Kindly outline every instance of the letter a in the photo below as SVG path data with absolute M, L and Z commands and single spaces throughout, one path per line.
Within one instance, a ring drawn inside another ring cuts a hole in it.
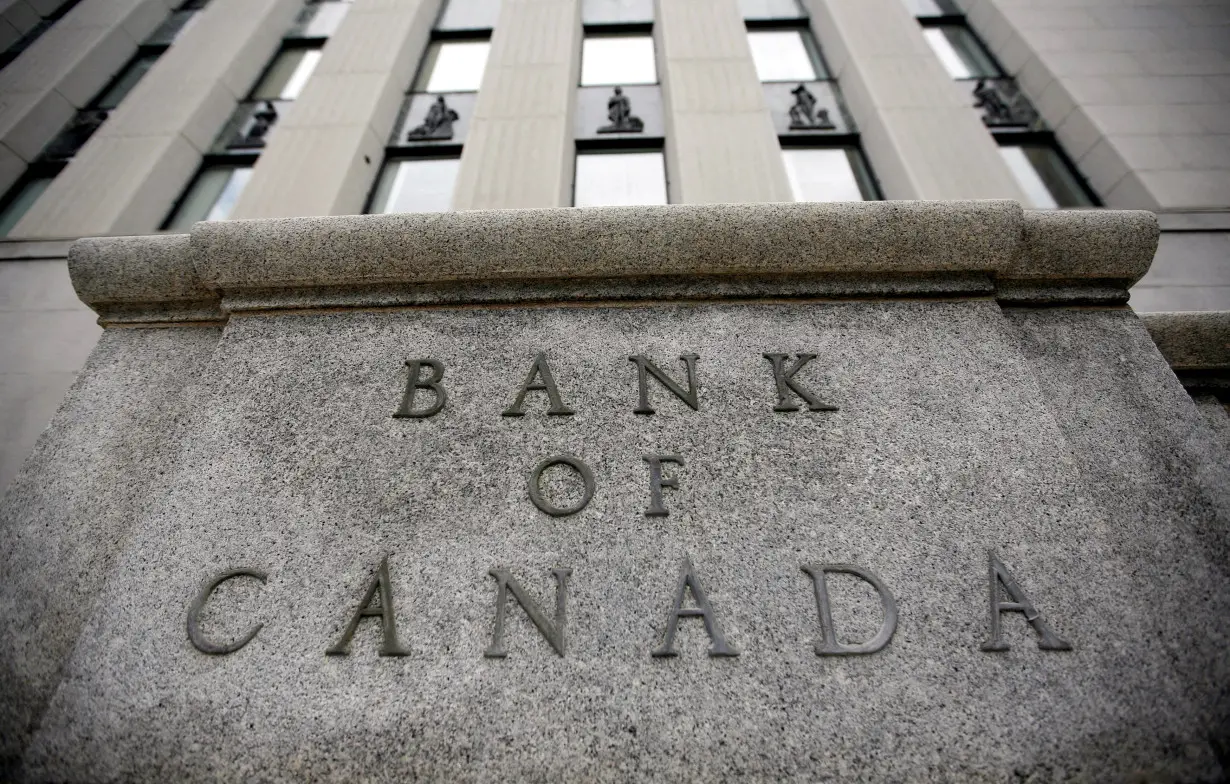
M 1027 621 L 1041 637 L 1037 644 L 1040 649 L 1060 651 L 1071 650 L 1071 645 L 1053 633 L 1008 570 L 992 551 L 988 551 L 989 559 L 990 605 L 990 636 L 981 646 L 982 651 L 1009 651 L 1009 645 L 1001 639 L 1001 612 L 1021 612 Z M 1005 602 L 1000 600 L 1000 585 L 1013 601 Z
M 673 607 L 670 616 L 665 640 L 661 648 L 652 652 L 652 657 L 673 657 L 679 655 L 674 648 L 674 640 L 677 630 L 679 619 L 685 617 L 701 617 L 712 643 L 709 653 L 710 657 L 736 657 L 740 652 L 728 644 L 718 623 L 704 591 L 695 575 L 690 558 L 686 558 L 681 571 Z M 682 608 L 685 593 L 690 589 L 696 604 L 697 608 Z
M 544 353 L 539 353 L 535 359 L 527 375 L 513 404 L 503 412 L 501 416 L 518 417 L 524 415 L 523 404 L 528 391 L 545 391 L 551 404 L 547 415 L 572 415 L 574 411 L 566 407 L 563 403 Z M 541 383 L 534 383 L 535 377 L 541 377 Z
M 383 635 L 383 641 L 379 652 L 380 656 L 407 656 L 411 652 L 402 646 L 397 639 L 395 615 L 386 554 L 380 563 L 373 579 L 358 609 L 338 642 L 326 651 L 327 655 L 348 655 L 350 643 L 361 620 L 366 617 L 381 617 Z M 372 606 L 378 592 L 380 599 L 379 606 Z

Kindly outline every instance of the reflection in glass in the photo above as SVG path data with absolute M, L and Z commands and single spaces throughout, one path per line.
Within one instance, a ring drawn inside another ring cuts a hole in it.
M 748 32 L 748 39 L 758 76 L 762 82 L 785 81 L 807 81 L 829 77 L 818 65 L 818 58 L 813 56 L 813 46 L 803 30 L 767 31 L 753 30 Z
M 44 177 L 28 180 L 20 186 L 18 191 L 12 199 L 0 212 L 0 236 L 7 236 L 17 222 L 21 219 L 53 181 L 52 177 Z
M 902 0 L 914 16 L 921 17 L 952 15 L 960 15 L 961 11 L 949 0 Z
M 159 55 L 148 55 L 139 58 L 130 63 L 121 74 L 95 103 L 94 108 L 110 110 L 116 108 L 132 89 L 152 66 L 157 59 Z
M 489 41 L 444 41 L 431 44 L 425 56 L 415 88 L 416 92 L 462 92 L 477 91 L 481 84 L 490 47 Z
M 168 229 L 185 231 L 198 221 L 225 220 L 231 213 L 252 173 L 252 165 L 221 165 L 204 168 L 190 187 L 179 208 L 167 225 Z
M 1045 145 L 1029 145 L 1025 146 L 1000 146 L 1000 153 L 1027 196 L 1027 205 L 1037 209 L 1054 209 L 1060 207 L 1093 206 L 1091 201 L 1074 174 L 1055 150 Z
M 657 84 L 656 62 L 652 37 L 645 35 L 633 36 L 588 36 L 583 39 L 581 86 L 600 85 Z
M 318 63 L 322 53 L 320 49 L 310 48 L 294 48 L 281 51 L 253 93 L 252 98 L 259 100 L 295 100 Z
M 855 148 L 834 147 L 830 148 L 783 148 L 783 158 L 795 201 L 825 202 L 844 201 L 860 201 L 876 198 L 860 154 Z
M 576 162 L 574 206 L 622 206 L 667 204 L 664 158 L 661 151 L 652 152 L 578 153 Z
M 582 23 L 587 25 L 600 24 L 633 23 L 652 23 L 654 14 L 653 0 L 582 0 Z
M 996 77 L 1002 75 L 993 61 L 970 31 L 962 26 L 924 27 L 923 34 L 951 76 L 955 79 L 983 77 Z
M 446 0 L 441 14 L 434 29 L 451 31 L 466 30 L 490 30 L 496 26 L 501 4 L 500 0 Z
M 301 13 L 295 28 L 292 32 L 292 37 L 303 38 L 328 38 L 334 34 L 350 9 L 351 3 L 347 2 L 320 2 L 307 5 Z
M 450 210 L 460 162 L 460 158 L 426 158 L 420 159 L 392 160 L 386 163 L 372 201 L 370 213 L 444 212 Z
M 808 18 L 797 0 L 737 0 L 744 20 L 792 20 Z

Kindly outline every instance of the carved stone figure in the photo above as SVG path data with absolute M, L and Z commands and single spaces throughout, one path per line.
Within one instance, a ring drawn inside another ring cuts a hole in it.
M 978 79 L 972 94 L 976 99 L 974 108 L 983 109 L 983 122 L 989 126 L 1028 126 L 1034 124 L 1038 118 L 1037 114 L 1020 93 L 1013 87 L 1011 81 L 1001 82 Z
M 438 96 L 428 112 L 423 123 L 410 131 L 407 136 L 407 140 L 440 139 L 451 139 L 453 135 L 453 123 L 459 119 L 457 112 L 447 106 L 444 96 Z
M 632 115 L 630 101 L 623 93 L 622 88 L 617 86 L 608 102 L 608 118 L 612 124 L 598 128 L 597 133 L 643 133 L 644 124 L 641 118 Z
M 278 118 L 276 107 L 269 101 L 264 101 L 252 115 L 252 124 L 244 135 L 243 146 L 263 146 L 265 136 Z
M 829 117 L 828 110 L 817 106 L 817 98 L 802 84 L 790 92 L 795 96 L 796 101 L 789 111 L 791 121 L 790 130 L 832 130 L 836 127 Z

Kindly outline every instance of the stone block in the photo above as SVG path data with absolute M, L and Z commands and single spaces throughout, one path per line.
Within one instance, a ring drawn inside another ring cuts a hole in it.
M 76 110 L 62 95 L 54 91 L 23 92 L 22 93 L 6 92 L 0 95 L 0 143 L 22 160 L 29 162 L 35 160 L 49 142 L 73 117 Z
M 1187 370 L 1230 369 L 1230 311 L 1201 313 L 1153 313 L 1142 317 L 1142 321 L 1160 352 L 1172 368 Z
M 20 157 L 4 144 L 0 144 L 0 193 L 7 192 L 26 171 L 27 163 Z
M 1095 144 L 1093 148 L 1077 161 L 1077 168 L 1097 193 L 1109 193 L 1130 169 L 1116 145 L 1107 137 Z
M 6 35 L 11 36 L 13 40 L 19 38 L 40 22 L 41 15 L 25 0 L 15 0 L 6 5 L 0 13 L 0 19 L 6 27 Z M 10 44 L 4 44 L 6 48 Z
M 118 138 L 180 135 L 202 154 L 211 148 L 218 135 L 236 110 L 237 98 L 225 86 L 200 79 L 183 80 L 176 73 L 158 71 L 156 65 L 107 121 L 97 134 L 97 138 Z
M 1221 208 L 1230 203 L 1230 180 L 1225 171 L 1155 170 L 1138 172 L 1141 181 L 1162 209 L 1198 209 Z
M 331 38 L 327 49 L 314 73 L 314 77 L 335 74 L 362 74 L 377 73 L 389 75 L 401 81 L 403 91 L 409 87 L 423 53 L 439 3 L 424 0 L 417 4 L 384 11 L 376 11 L 356 3 L 339 29 Z
M 1159 208 L 1159 201 L 1142 179 L 1143 172 L 1129 171 L 1109 193 L 1099 194 L 1107 207 L 1125 209 L 1155 210 Z

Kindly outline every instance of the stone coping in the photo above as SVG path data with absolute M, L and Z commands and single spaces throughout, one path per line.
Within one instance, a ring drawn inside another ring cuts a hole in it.
M 1230 311 L 1208 312 L 1164 312 L 1140 314 L 1141 318 L 1158 348 L 1171 367 L 1177 371 L 1230 371 Z
M 712 296 L 775 296 L 775 281 L 789 281 L 789 296 L 852 296 L 969 294 L 970 274 L 982 275 L 986 282 L 978 294 L 1022 302 L 1127 302 L 1127 288 L 1147 272 L 1160 235 L 1154 214 L 1141 211 L 1027 211 L 1013 201 L 892 201 L 856 203 L 786 203 L 510 210 L 296 218 L 197 223 L 189 234 L 81 239 L 69 253 L 70 274 L 80 298 L 102 315 L 102 323 L 224 319 L 232 311 L 322 307 L 391 306 L 422 303 L 597 299 L 624 283 L 625 297 L 704 296 L 705 285 L 693 286 L 684 294 L 658 293 L 654 286 L 671 281 L 671 291 L 680 291 L 680 281 L 748 281 L 744 290 L 725 288 Z M 884 280 L 902 280 L 897 291 L 884 291 Z M 840 278 L 835 289 L 821 284 Z

